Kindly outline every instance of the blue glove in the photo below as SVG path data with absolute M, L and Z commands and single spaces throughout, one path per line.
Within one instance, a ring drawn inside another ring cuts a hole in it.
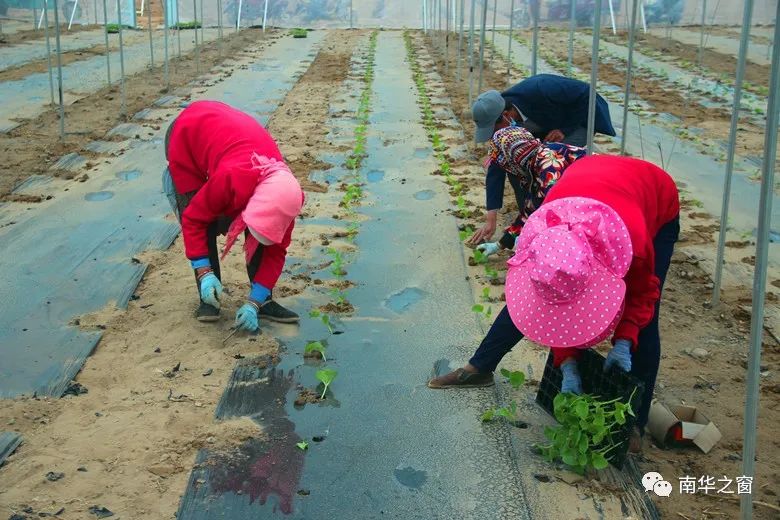
M 489 242 L 478 245 L 476 249 L 482 251 L 486 256 L 490 256 L 497 253 L 501 248 L 500 244 L 497 242 Z
M 259 327 L 258 320 L 258 310 L 256 305 L 252 303 L 246 303 L 238 309 L 236 316 L 235 323 L 236 330 L 245 330 L 251 332 L 257 331 Z
M 604 371 L 608 371 L 612 366 L 616 365 L 626 372 L 630 372 L 632 367 L 631 358 L 631 351 L 632 341 L 625 339 L 617 339 L 612 349 L 608 354 L 604 366 Z
M 560 368 L 563 374 L 561 389 L 562 393 L 582 394 L 582 386 L 577 364 L 576 360 L 570 358 L 561 364 Z
M 220 305 L 219 298 L 223 291 L 223 287 L 219 279 L 212 272 L 208 272 L 199 279 L 199 284 L 200 296 L 202 301 L 219 309 Z

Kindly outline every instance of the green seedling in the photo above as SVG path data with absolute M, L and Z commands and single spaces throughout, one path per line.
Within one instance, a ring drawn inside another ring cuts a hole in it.
M 524 384 L 525 380 L 525 374 L 521 371 L 510 371 L 506 369 L 502 368 L 500 372 L 508 381 L 513 389 L 517 390 Z
M 481 422 L 489 422 L 498 417 L 502 417 L 511 422 L 517 422 L 517 405 L 515 401 L 511 401 L 509 405 L 510 406 L 493 408 L 486 410 L 480 417 Z
M 326 349 L 324 345 L 319 341 L 313 341 L 306 344 L 304 353 L 307 354 L 315 351 L 320 353 L 322 357 L 323 361 L 327 361 L 325 353 Z
M 490 297 L 490 288 L 488 287 L 483 287 L 481 297 L 483 301 L 489 302 L 491 298 Z
M 180 30 L 185 30 L 201 28 L 201 22 L 192 21 L 190 22 L 182 22 L 178 23 L 175 27 Z
M 622 403 L 619 398 L 601 402 L 597 396 L 560 393 L 553 400 L 554 414 L 560 425 L 553 427 L 546 427 L 544 433 L 551 444 L 538 446 L 543 457 L 550 462 L 561 460 L 574 471 L 583 474 L 588 467 L 598 470 L 606 468 L 614 455 L 609 454 L 619 446 L 614 437 L 627 421 L 627 415 L 634 416 L 634 412 L 629 404 L 634 394 L 632 393 L 627 403 Z
M 486 264 L 488 261 L 488 256 L 484 253 L 478 249 L 474 249 L 473 254 L 474 260 L 476 264 Z
M 347 301 L 342 290 L 335 288 L 330 291 L 331 295 L 338 305 L 339 304 L 343 304 Z
M 330 321 L 330 316 L 327 314 L 321 312 L 317 309 L 313 309 L 309 314 L 311 318 L 319 318 L 322 323 L 327 327 L 328 330 L 332 335 L 333 331 Z
M 296 444 L 296 445 L 300 450 L 305 451 L 307 450 L 309 445 L 308 444 L 306 441 L 302 441 L 297 443 Z
M 474 304 L 472 307 L 472 312 L 483 315 L 487 318 L 489 319 L 492 314 L 492 308 L 488 306 L 487 307 L 482 305 L 483 304 Z
M 333 248 L 328 248 L 327 252 L 333 257 L 331 271 L 335 276 L 341 277 L 347 273 L 343 268 L 344 261 L 342 256 L 340 252 Z
M 474 231 L 473 227 L 469 226 L 459 232 L 459 236 L 461 241 L 465 240 L 472 235 L 473 235 Z
M 337 371 L 332 369 L 321 369 L 316 372 L 315 376 L 324 386 L 320 399 L 324 399 L 324 397 L 327 391 L 329 386 L 337 376 Z
M 498 271 L 495 269 L 487 265 L 484 266 L 485 273 L 489 278 L 489 279 L 493 280 L 497 278 L 498 276 Z

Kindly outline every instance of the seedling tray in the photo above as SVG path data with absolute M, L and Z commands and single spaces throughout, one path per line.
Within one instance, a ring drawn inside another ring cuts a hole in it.
M 605 358 L 591 348 L 584 351 L 578 363 L 584 393 L 599 396 L 603 401 L 620 397 L 625 403 L 630 397 L 632 410 L 636 414 L 640 406 L 644 390 L 644 384 L 635 377 L 617 368 L 613 368 L 606 373 L 602 370 Z M 560 369 L 553 366 L 553 356 L 551 351 L 548 357 L 536 397 L 536 402 L 547 412 L 554 417 L 553 400 L 560 392 L 562 380 L 562 373 Z M 610 462 L 616 469 L 621 469 L 626 457 L 629 445 L 629 439 L 636 421 L 634 416 L 626 415 L 627 420 L 623 427 L 614 437 L 619 443 L 619 447 L 615 448 Z

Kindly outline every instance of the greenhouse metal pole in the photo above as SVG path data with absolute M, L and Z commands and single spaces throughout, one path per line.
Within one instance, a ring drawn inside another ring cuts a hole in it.
M 774 192 L 774 179 L 778 132 L 778 117 L 780 110 L 780 100 L 778 96 L 780 89 L 780 31 L 775 24 L 773 53 L 771 65 L 770 93 L 768 104 L 761 186 L 753 289 L 750 344 L 746 382 L 746 400 L 744 416 L 744 432 L 742 462 L 742 474 L 749 477 L 755 477 L 755 460 L 760 377 L 760 365 L 764 323 L 764 308 L 771 215 Z M 741 497 L 741 519 L 746 520 L 752 519 L 753 499 L 752 493 L 743 493 Z M 776 20 L 780 18 L 780 2 L 777 2 Z
M 701 24 L 700 33 L 700 43 L 698 51 L 698 67 L 701 69 L 703 61 L 703 53 L 705 34 L 706 13 L 707 7 L 707 0 L 702 0 L 703 4 L 702 5 Z
M 571 75 L 573 67 L 574 39 L 574 33 L 576 29 L 576 0 L 570 0 L 570 15 L 568 47 L 568 51 L 567 74 Z
M 612 0 L 608 0 L 608 4 L 609 8 L 613 35 L 617 34 L 616 33 L 616 24 L 614 11 L 613 7 Z
M 196 73 L 199 74 L 200 72 L 200 51 L 198 43 L 198 30 L 197 26 L 198 22 L 197 13 L 197 0 L 193 0 L 194 22 L 194 41 L 195 51 L 196 69 Z
M 111 83 L 110 60 L 110 46 L 108 32 L 107 9 L 107 0 L 103 0 L 104 22 L 104 31 L 106 52 L 106 56 L 107 84 L 110 85 Z
M 446 0 L 446 15 L 445 42 L 445 71 L 449 74 L 449 40 L 450 30 L 451 0 Z
M 349 13 L 350 29 L 353 29 L 353 2 L 354 1 L 350 0 Z
M 242 8 L 242 4 L 243 0 L 239 0 L 239 1 L 237 9 L 236 30 L 237 33 L 240 29 L 240 25 Z
M 164 34 L 164 81 L 167 89 L 171 88 L 170 87 L 169 62 L 169 41 L 168 12 L 167 0 L 163 0 L 162 4 L 163 10 Z M 221 0 L 218 1 L 221 6 Z
M 464 14 L 465 4 L 465 0 L 460 0 L 460 21 L 458 45 L 457 72 L 457 80 L 461 81 L 462 59 L 462 52 L 463 42 L 464 28 L 465 18 Z
M 593 154 L 593 138 L 595 126 L 596 92 L 596 87 L 598 79 L 598 61 L 600 38 L 602 4 L 602 0 L 595 0 L 594 19 L 592 51 L 591 76 L 589 92 L 589 100 L 587 126 L 587 155 Z
M 181 34 L 180 19 L 179 0 L 175 0 L 176 6 L 176 10 L 175 23 L 177 31 L 177 56 L 180 61 L 181 59 Z M 177 71 L 178 69 L 178 61 L 177 63 Z
M 512 48 L 513 25 L 514 17 L 514 10 L 515 0 L 511 0 L 510 15 L 509 38 L 508 46 L 507 69 L 507 84 L 511 83 L 511 76 L 512 54 L 511 55 Z
M 75 16 L 76 9 L 78 8 L 78 0 L 75 0 L 69 19 L 67 30 L 70 31 L 72 26 L 73 21 Z
M 154 69 L 154 47 L 152 25 L 152 14 L 151 3 L 147 9 L 147 17 L 149 28 L 150 57 L 151 69 Z
M 120 56 L 120 114 L 125 117 L 126 114 L 126 97 L 125 82 L 124 59 L 123 36 L 123 32 L 120 0 L 116 0 L 117 7 L 118 25 L 119 52 Z
M 201 41 L 201 45 L 205 44 L 205 23 L 203 4 L 203 0 L 200 0 L 200 19 Z M 196 25 L 196 32 L 198 28 L 196 23 Z
M 469 59 L 469 106 L 470 108 L 473 102 L 474 56 L 474 50 L 473 46 L 475 33 L 475 16 L 476 0 L 471 0 L 470 23 L 470 33 L 468 45 Z
M 733 104 L 729 136 L 723 194 L 719 233 L 713 285 L 712 306 L 718 306 L 720 299 L 722 276 L 730 201 L 731 187 L 735 156 L 735 147 L 741 104 L 741 97 L 746 65 L 753 10 L 753 0 L 745 0 L 743 15 L 743 23 L 741 32 L 734 90 Z
M 422 3 L 421 7 L 422 13 L 422 29 L 425 35 L 427 33 L 426 18 L 426 14 L 427 4 L 426 0 L 423 0 Z
M 265 0 L 264 6 L 263 19 L 262 28 L 264 34 L 266 30 L 267 18 L 268 4 L 268 0 Z
M 639 0 L 640 4 L 640 12 L 643 30 L 643 33 L 647 34 L 647 26 L 646 21 L 644 4 L 644 0 Z
M 60 33 L 58 0 L 53 0 L 54 4 L 55 37 L 55 46 L 57 59 L 58 81 L 58 89 L 59 111 L 60 115 L 59 122 L 59 133 L 60 139 L 63 139 L 65 134 L 64 126 L 65 122 L 63 85 L 62 78 L 62 69 L 61 48 Z
M 494 56 L 495 52 L 495 36 L 496 26 L 497 4 L 497 0 L 494 0 L 493 11 L 492 25 L 491 46 L 490 62 L 492 65 L 492 60 Z
M 621 135 L 620 154 L 625 156 L 629 107 L 629 103 L 631 90 L 633 55 L 638 8 L 638 2 L 634 1 L 632 7 L 631 18 L 629 27 L 628 53 L 626 75 L 626 82 L 624 94 L 624 100 L 622 126 Z
M 97 0 L 94 0 L 93 4 L 94 24 L 95 25 L 99 24 L 98 23 L 97 12 L 98 7 Z
M 218 31 L 219 53 L 221 57 L 223 53 L 223 29 L 222 25 L 223 21 L 222 14 L 222 0 L 217 0 L 217 10 L 218 8 L 217 17 Z
M 488 5 L 488 1 L 484 0 L 484 6 L 482 12 L 482 18 L 480 40 L 479 72 L 478 85 L 478 92 L 482 93 L 483 81 L 484 52 L 485 46 L 485 39 L 486 25 Z
M 532 10 L 533 25 L 532 40 L 532 51 L 531 72 L 532 76 L 537 74 L 538 42 L 538 20 L 540 8 L 538 1 L 533 4 L 535 6 Z
M 46 47 L 48 67 L 48 74 L 50 89 L 50 98 L 52 106 L 55 102 L 54 91 L 51 50 L 48 16 L 48 6 L 47 8 L 48 1 L 44 0 L 43 5 L 43 11 L 42 13 L 44 18 L 45 24 L 44 30 L 46 42 Z

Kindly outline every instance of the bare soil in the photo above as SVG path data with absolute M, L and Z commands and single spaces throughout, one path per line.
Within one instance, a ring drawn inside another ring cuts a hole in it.
M 118 84 L 79 100 L 65 107 L 66 121 L 66 135 L 63 140 L 59 140 L 59 116 L 56 107 L 33 120 L 26 122 L 7 134 L 0 134 L 0 156 L 7 158 L 0 165 L 0 201 L 18 184 L 32 174 L 51 175 L 49 168 L 62 156 L 68 153 L 82 151 L 84 146 L 91 141 L 103 138 L 110 129 L 120 123 L 128 120 L 128 116 L 122 116 L 120 112 L 121 104 Z M 186 84 L 198 77 L 195 61 L 191 53 L 171 61 L 170 69 L 170 90 L 165 86 L 162 68 L 155 68 L 155 75 L 146 72 L 127 77 L 125 83 L 127 103 L 126 112 L 130 117 L 166 93 Z M 247 29 L 224 39 L 224 52 L 220 56 L 218 42 L 211 42 L 200 48 L 200 70 L 207 70 L 252 46 L 264 45 L 282 35 L 278 32 L 267 32 L 265 38 L 259 30 Z M 252 52 L 262 52 L 259 48 Z
M 645 440 L 643 453 L 636 457 L 643 472 L 658 471 L 674 484 L 675 490 L 670 498 L 654 500 L 663 518 L 712 519 L 739 517 L 739 502 L 720 495 L 679 495 L 678 478 L 686 476 L 740 477 L 745 391 L 745 374 L 750 314 L 744 307 L 750 305 L 751 289 L 749 284 L 725 290 L 718 310 L 706 307 L 711 295 L 711 276 L 700 265 L 713 254 L 718 223 L 710 216 L 683 202 L 682 232 L 666 282 L 661 306 L 662 357 L 655 397 L 668 405 L 694 404 L 718 426 L 724 438 L 706 455 L 695 449 L 658 449 L 649 438 Z M 775 519 L 780 505 L 775 483 L 780 479 L 780 459 L 774 455 L 780 444 L 774 432 L 780 421 L 780 344 L 767 332 L 764 338 L 757 451 L 757 473 L 753 499 L 771 506 L 756 505 L 754 518 Z M 580 498 L 614 496 L 615 490 L 604 476 L 585 479 L 535 459 L 532 464 L 539 469 L 541 486 L 575 486 Z M 438 50 L 432 50 L 438 58 L 436 65 L 468 141 L 474 130 L 467 111 L 468 81 L 456 81 L 453 53 L 448 74 Z M 502 301 L 507 256 L 491 259 L 489 265 L 500 273 L 492 284 L 478 264 L 468 268 L 476 302 L 480 301 L 482 288 L 488 284 L 492 303 Z M 546 358 L 548 350 L 523 341 L 501 364 L 511 370 L 525 370 L 533 364 L 541 375 L 539 361 Z M 644 77 L 635 84 L 638 89 L 658 89 L 658 103 L 672 114 L 683 94 L 657 86 L 643 87 Z M 505 87 L 506 60 L 495 58 L 483 89 Z M 737 262 L 755 244 L 732 240 L 728 245 L 727 262 Z M 507 223 L 515 216 L 511 188 L 506 188 L 504 208 L 499 217 Z M 533 402 L 535 380 L 515 394 L 519 402 Z M 694 347 L 704 348 L 708 354 L 702 361 L 687 354 Z M 778 296 L 769 292 L 766 305 L 776 307 Z M 552 490 L 552 494 L 558 502 L 571 494 Z M 525 430 L 516 430 L 520 442 L 529 443 Z M 609 69 L 600 78 L 617 77 L 619 71 Z M 692 112 L 688 118 L 703 117 L 699 112 Z M 479 157 L 481 149 L 473 147 L 474 157 Z M 570 511 L 580 511 L 578 504 L 572 504 Z M 576 59 L 581 62 L 585 57 L 578 51 Z M 566 46 L 555 43 L 554 47 L 565 50 Z M 494 315 L 502 306 L 493 305 Z M 473 188 L 482 194 L 483 185 Z
M 20 66 L 0 71 L 0 81 L 14 81 L 22 79 L 32 74 L 44 72 L 48 70 L 48 59 L 42 59 L 26 63 Z M 96 45 L 91 47 L 78 50 L 61 53 L 62 66 L 79 61 L 85 60 L 97 55 L 105 55 L 105 45 Z M 53 57 L 52 67 L 57 67 Z M 115 50 L 112 46 L 111 51 Z
M 43 27 L 39 31 L 34 29 L 19 31 L 12 34 L 0 34 L 0 46 L 11 45 L 29 41 L 41 40 L 45 40 L 45 32 Z M 73 25 L 69 32 L 67 28 L 68 24 L 65 23 L 60 26 L 61 35 L 92 30 L 96 30 L 97 26 L 93 25 Z M 50 25 L 50 37 L 54 36 L 55 25 Z

